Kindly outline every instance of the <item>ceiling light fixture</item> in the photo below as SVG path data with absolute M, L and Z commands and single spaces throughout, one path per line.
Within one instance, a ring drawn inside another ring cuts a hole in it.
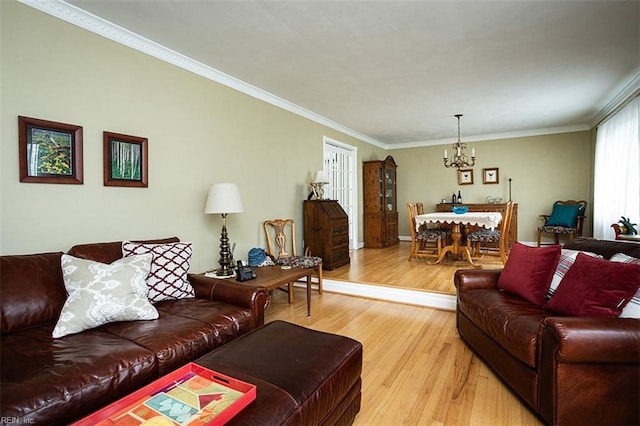
M 457 142 L 452 145 L 453 152 L 453 156 L 449 161 L 448 156 L 448 152 L 446 149 L 444 152 L 443 161 L 446 168 L 454 167 L 458 170 L 466 168 L 472 168 L 475 164 L 475 150 L 476 149 L 472 148 L 471 153 L 471 162 L 465 153 L 466 145 L 460 141 L 460 118 L 464 114 L 456 114 L 455 116 L 458 120 L 458 137 Z

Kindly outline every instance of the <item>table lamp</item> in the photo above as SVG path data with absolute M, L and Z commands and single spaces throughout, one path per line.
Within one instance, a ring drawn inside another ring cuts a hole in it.
M 313 193 L 316 199 L 324 199 L 324 185 L 329 183 L 325 175 L 324 171 L 318 170 L 316 174 L 314 181 L 310 183 Z
M 205 214 L 221 214 L 222 218 L 222 227 L 220 241 L 220 261 L 219 259 L 220 268 L 216 271 L 216 275 L 223 277 L 234 275 L 234 271 L 231 266 L 232 262 L 228 235 L 226 227 L 226 216 L 230 213 L 240 213 L 244 211 L 239 189 L 237 184 L 229 183 L 219 183 L 211 185 L 208 194 L 204 211 Z

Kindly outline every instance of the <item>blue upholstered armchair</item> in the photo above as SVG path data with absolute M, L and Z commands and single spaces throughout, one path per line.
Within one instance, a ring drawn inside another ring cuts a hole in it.
M 559 244 L 559 236 L 562 234 L 568 235 L 568 239 L 572 239 L 576 236 L 582 236 L 583 224 L 585 217 L 587 202 L 583 200 L 578 201 L 574 200 L 556 201 L 553 206 L 551 215 L 539 215 L 545 221 L 544 225 L 538 227 L 537 245 L 540 246 L 542 233 L 550 233 L 554 234 L 554 244 Z

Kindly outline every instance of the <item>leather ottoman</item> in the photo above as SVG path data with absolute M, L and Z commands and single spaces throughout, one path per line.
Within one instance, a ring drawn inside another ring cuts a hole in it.
M 360 409 L 361 391 L 362 345 L 355 340 L 342 336 L 320 332 L 282 321 L 274 321 L 238 338 L 195 361 L 200 365 L 257 386 L 257 398 L 232 419 L 229 425 L 350 425 Z

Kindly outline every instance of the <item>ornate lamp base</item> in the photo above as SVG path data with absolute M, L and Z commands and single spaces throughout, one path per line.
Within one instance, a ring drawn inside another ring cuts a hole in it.
M 315 198 L 320 200 L 324 199 L 324 186 L 327 182 L 313 182 L 311 183 L 310 184 L 311 188 L 315 197 Z
M 216 275 L 225 277 L 233 275 L 234 271 L 232 267 L 233 260 L 231 254 L 227 230 L 226 227 L 226 218 L 227 214 L 223 212 L 222 216 L 223 220 L 223 224 L 221 233 L 220 244 L 220 261 L 219 259 L 220 268 L 216 270 Z

